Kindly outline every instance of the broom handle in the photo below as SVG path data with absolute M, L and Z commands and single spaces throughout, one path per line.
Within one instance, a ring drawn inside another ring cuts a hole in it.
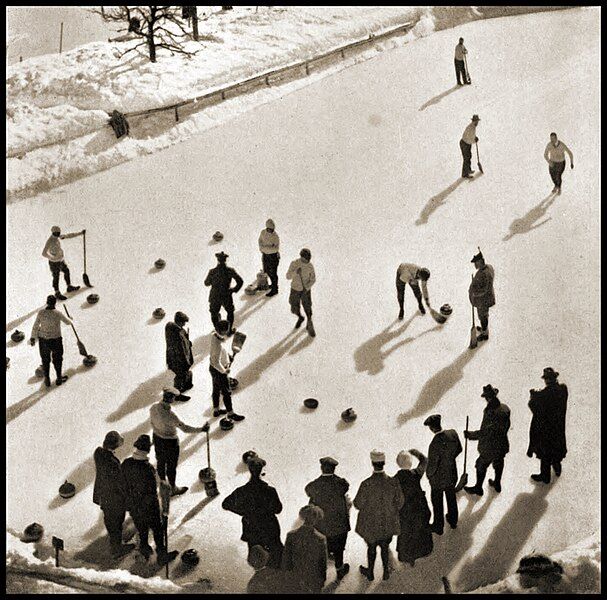
M 84 272 L 86 273 L 86 230 L 83 234 L 83 245 L 84 263 Z
M 208 467 L 210 470 L 210 444 L 209 433 L 207 430 L 206 434 L 207 448 L 207 455 Z
M 466 473 L 467 456 L 467 452 L 468 438 L 465 438 L 464 458 L 464 473 Z M 467 415 L 466 420 L 466 431 L 468 430 L 469 424 L 469 418 Z
M 80 342 L 80 339 L 72 322 L 71 324 L 70 324 L 74 333 L 76 337 L 78 342 Z M 63 307 L 69 319 L 70 318 L 71 320 L 71 316 L 69 313 L 66 305 L 63 305 Z

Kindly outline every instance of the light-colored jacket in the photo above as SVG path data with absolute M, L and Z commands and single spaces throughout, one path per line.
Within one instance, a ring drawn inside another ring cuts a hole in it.
M 462 135 L 462 140 L 468 144 L 473 145 L 476 140 L 476 133 L 477 123 L 472 120 L 465 129 Z
M 56 309 L 52 309 L 44 308 L 38 312 L 38 314 L 33 326 L 30 338 L 37 339 L 37 338 L 50 339 L 54 339 L 62 337 L 61 332 L 61 322 L 71 326 L 72 320 Z
M 455 52 L 454 59 L 459 61 L 463 61 L 464 59 L 464 55 L 468 53 L 464 45 L 458 43 L 455 48 Z
M 49 237 L 42 252 L 42 256 L 53 262 L 60 262 L 64 260 L 64 254 L 60 240 L 63 239 L 69 239 L 80 235 L 80 231 L 76 233 L 72 233 L 64 234 L 59 237 L 52 235 Z
M 261 231 L 258 242 L 260 251 L 264 254 L 275 254 L 279 252 L 279 246 L 280 242 L 279 237 L 276 231 L 270 232 L 265 228 Z
M 286 278 L 292 280 L 291 289 L 297 291 L 310 290 L 316 281 L 314 268 L 311 262 L 304 262 L 301 258 L 292 261 L 286 274 Z M 297 268 L 301 268 L 301 277 L 297 272 Z
M 411 263 L 401 263 L 397 270 L 397 276 L 403 283 L 407 283 L 415 285 L 419 285 L 420 280 L 423 297 L 429 305 L 429 296 L 426 281 L 420 279 L 417 274 L 421 267 Z
M 227 373 L 231 362 L 229 353 L 227 347 L 228 343 L 226 338 L 219 336 L 215 331 L 211 337 L 210 361 L 210 365 L 215 369 L 221 373 Z
M 190 426 L 184 423 L 172 410 L 171 405 L 161 401 L 154 404 L 150 407 L 150 418 L 153 431 L 154 434 L 164 439 L 178 439 L 177 427 L 186 433 L 192 433 L 199 432 L 201 428 Z
M 573 164 L 573 154 L 563 141 L 558 140 L 556 146 L 550 141 L 547 145 L 545 150 L 544 157 L 547 161 L 552 162 L 565 162 L 565 151 L 569 156 L 570 160 Z

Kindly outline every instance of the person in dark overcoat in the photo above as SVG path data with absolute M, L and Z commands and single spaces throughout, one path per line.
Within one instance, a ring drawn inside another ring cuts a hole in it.
M 532 479 L 539 482 L 550 483 L 552 467 L 558 477 L 561 473 L 561 463 L 567 453 L 565 428 L 568 394 L 567 385 L 558 382 L 559 373 L 550 367 L 544 369 L 542 377 L 545 381 L 545 388 L 541 390 L 530 390 L 530 400 L 528 405 L 533 415 L 530 428 L 530 436 L 527 454 L 530 458 L 535 454 L 540 460 L 540 473 L 531 475 Z
M 397 457 L 397 463 L 400 469 L 394 477 L 398 482 L 404 497 L 404 503 L 400 511 L 400 533 L 397 539 L 397 549 L 399 562 L 407 562 L 413 567 L 416 560 L 430 554 L 433 548 L 432 531 L 430 525 L 430 518 L 431 514 L 425 494 L 421 487 L 421 481 L 427 466 L 427 459 L 422 453 L 412 448 L 409 452 L 401 451 Z M 412 455 L 419 460 L 417 467 L 412 468 Z
M 189 338 L 189 333 L 185 328 L 185 324 L 189 321 L 189 317 L 184 313 L 179 311 L 175 314 L 174 321 L 167 323 L 165 327 L 166 351 L 166 359 L 167 367 L 175 373 L 174 383 L 174 387 L 181 392 L 185 392 L 193 387 L 191 368 L 193 364 L 192 344 Z
M 334 474 L 338 461 L 331 457 L 322 457 L 320 461 L 322 475 L 306 485 L 305 492 L 310 499 L 310 503 L 321 508 L 324 515 L 316 526 L 317 530 L 326 536 L 328 552 L 334 556 L 338 579 L 342 579 L 349 571 L 349 564 L 343 562 L 343 556 L 348 534 L 350 529 L 349 514 L 351 503 L 347 495 L 349 483 L 344 479 Z
M 446 519 L 453 530 L 457 527 L 458 519 L 458 509 L 455 488 L 458 479 L 457 472 L 456 457 L 462 452 L 462 446 L 456 431 L 452 429 L 442 430 L 441 415 L 435 414 L 429 416 L 423 423 L 432 431 L 434 436 L 429 446 L 426 474 L 431 487 L 431 499 L 433 510 L 433 521 L 431 525 L 431 530 L 438 535 L 443 535 L 445 517 L 444 510 L 443 495 L 447 504 L 447 510 Z
M 218 262 L 217 266 L 210 270 L 205 278 L 204 285 L 211 288 L 209 295 L 209 307 L 212 321 L 215 328 L 220 320 L 220 310 L 222 307 L 226 310 L 227 316 L 227 320 L 230 325 L 230 330 L 233 330 L 234 314 L 234 307 L 232 295 L 237 292 L 242 288 L 244 281 L 233 268 L 227 266 L 226 262 L 229 255 L 222 251 L 215 254 Z M 232 279 L 235 281 L 235 286 L 231 286 Z
M 242 516 L 242 533 L 241 540 L 246 541 L 250 550 L 254 545 L 259 545 L 266 549 L 270 555 L 268 566 L 276 568 L 280 566 L 282 556 L 283 546 L 280 537 L 280 525 L 276 516 L 282 511 L 282 505 L 276 490 L 261 479 L 261 471 L 266 464 L 265 460 L 254 456 L 247 464 L 251 475 L 249 482 L 242 486 L 237 488 L 228 496 L 223 501 L 221 508 Z
M 494 488 L 497 493 L 501 492 L 501 479 L 504 467 L 504 457 L 509 451 L 508 432 L 510 428 L 510 408 L 498 399 L 499 390 L 489 384 L 484 386 L 481 396 L 486 399 L 487 403 L 484 411 L 480 429 L 476 431 L 464 431 L 466 439 L 478 441 L 478 451 L 479 455 L 475 464 L 477 480 L 475 486 L 468 486 L 464 488 L 467 493 L 483 496 L 483 491 L 482 487 L 488 467 L 492 465 L 495 472 L 495 479 L 489 479 L 489 485 Z
M 120 460 L 115 456 L 114 451 L 124 444 L 124 440 L 117 431 L 111 431 L 106 434 L 102 447 L 95 448 L 94 459 L 96 473 L 93 494 L 93 502 L 101 507 L 104 517 L 104 523 L 109 536 L 110 546 L 112 555 L 115 559 L 123 556 L 132 550 L 135 544 L 122 544 L 122 530 L 127 508 L 127 498 L 121 477 Z
M 470 260 L 477 270 L 469 287 L 469 300 L 473 307 L 476 307 L 480 323 L 479 333 L 476 340 L 480 341 L 487 340 L 489 336 L 488 330 L 489 314 L 489 309 L 496 304 L 494 286 L 495 271 L 492 265 L 487 265 L 481 251 Z

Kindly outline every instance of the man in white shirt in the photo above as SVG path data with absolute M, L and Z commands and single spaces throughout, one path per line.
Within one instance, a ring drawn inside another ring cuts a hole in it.
M 456 75 L 457 85 L 462 85 L 471 83 L 465 68 L 464 55 L 467 54 L 467 50 L 464 45 L 464 38 L 459 38 L 459 42 L 455 48 L 455 53 L 454 60 Z M 460 79 L 460 74 L 461 76 L 461 82 Z
M 311 253 L 309 249 L 305 248 L 300 251 L 300 258 L 292 261 L 286 274 L 286 278 L 292 281 L 289 301 L 292 313 L 298 317 L 295 328 L 299 328 L 302 324 L 304 320 L 300 310 L 302 306 L 307 317 L 307 328 L 308 334 L 312 337 L 316 336 L 312 320 L 312 309 L 311 288 L 315 282 L 315 271 L 311 262 Z
M 64 254 L 59 240 L 72 238 L 83 234 L 85 230 L 79 232 L 61 235 L 61 231 L 59 226 L 53 226 L 51 229 L 51 235 L 48 239 L 42 252 L 42 256 L 48 259 L 50 268 L 52 275 L 52 284 L 55 291 L 56 298 L 60 300 L 66 300 L 66 297 L 59 291 L 59 275 L 63 271 L 68 293 L 77 291 L 81 287 L 71 285 L 70 272 L 68 267 L 64 260 Z
M 59 386 L 67 380 L 68 375 L 62 375 L 63 347 L 61 331 L 61 322 L 71 326 L 73 321 L 55 308 L 57 299 L 52 294 L 47 297 L 47 303 L 45 308 L 39 311 L 33 326 L 30 338 L 30 343 L 33 347 L 38 339 L 39 341 L 39 348 L 44 374 L 44 380 L 46 387 L 50 387 L 51 383 L 50 378 L 50 367 L 51 359 L 57 375 L 56 384 Z
M 472 118 L 471 122 L 465 129 L 463 133 L 462 138 L 460 141 L 460 148 L 463 156 L 462 177 L 465 178 L 472 179 L 472 175 L 475 171 L 471 167 L 471 163 L 472 153 L 471 148 L 474 143 L 478 142 L 478 138 L 476 135 L 476 130 L 478 123 L 480 120 L 479 116 L 475 114 Z
M 418 308 L 423 316 L 426 312 L 422 302 L 422 293 L 427 305 L 429 306 L 429 296 L 427 286 L 427 282 L 430 277 L 430 272 L 427 268 L 423 268 L 411 263 L 401 263 L 397 269 L 396 276 L 396 280 L 397 298 L 399 306 L 399 320 L 404 319 L 404 296 L 406 285 L 409 284 L 418 302 Z M 422 291 L 420 291 L 419 280 L 421 284 Z
M 271 289 L 266 295 L 268 298 L 278 294 L 278 279 L 277 270 L 280 259 L 279 246 L 280 241 L 278 235 L 275 230 L 275 222 L 271 219 L 266 220 L 266 228 L 261 231 L 258 242 L 260 250 L 262 254 L 262 259 L 263 271 L 269 276 L 271 283 Z
M 559 140 L 556 133 L 552 132 L 550 135 L 550 141 L 547 145 L 543 156 L 549 165 L 549 172 L 554 185 L 552 192 L 561 195 L 562 175 L 566 166 L 565 151 L 569 156 L 572 170 L 574 168 L 573 157 L 572 153 L 565 143 Z

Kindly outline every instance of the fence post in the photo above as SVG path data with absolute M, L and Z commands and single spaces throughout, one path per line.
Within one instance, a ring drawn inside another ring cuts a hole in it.
M 225 92 L 223 89 L 221 92 L 221 96 L 222 100 L 225 100 Z
M 63 31 L 63 27 L 64 23 L 62 22 L 61 21 L 60 30 L 60 34 L 59 51 L 60 55 L 62 53 L 62 49 Z
M 266 85 L 269 85 L 269 77 L 270 76 L 266 75 L 265 80 Z
M 175 119 L 177 123 L 179 121 L 178 108 L 179 107 L 175 106 Z
M 340 53 L 341 53 L 341 58 L 344 59 L 345 57 L 344 50 L 342 49 Z
M 306 61 L 305 68 L 306 75 L 309 75 L 309 65 Z

